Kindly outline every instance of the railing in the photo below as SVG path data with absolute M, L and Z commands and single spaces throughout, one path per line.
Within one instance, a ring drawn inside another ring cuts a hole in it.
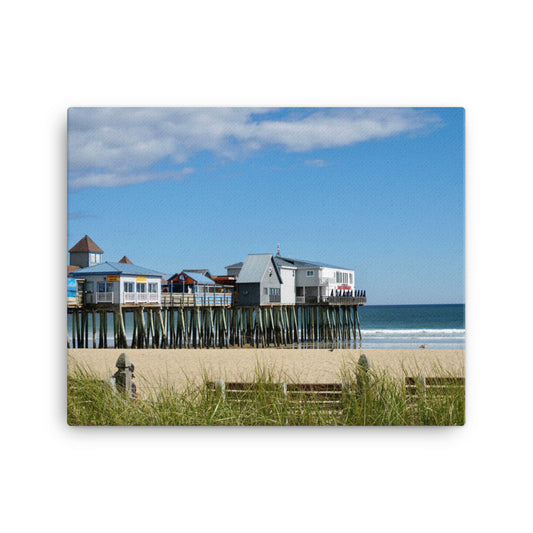
M 161 300 L 162 305 L 167 306 L 225 306 L 232 305 L 233 301 L 233 293 L 196 293 L 192 294 L 172 293 L 162 293 Z
M 349 304 L 362 305 L 366 304 L 367 300 L 366 296 L 359 296 L 355 297 L 345 296 L 331 296 L 326 299 L 329 304 Z
M 95 293 L 91 293 L 87 294 L 87 301 L 90 303 L 114 303 L 114 292 L 97 292 Z
M 67 297 L 67 305 L 68 307 L 77 306 L 81 305 L 82 301 L 80 296 L 71 296 Z
M 145 293 L 139 292 L 122 292 L 122 303 L 158 303 L 159 301 L 158 293 L 144 292 Z
M 272 303 L 280 303 L 281 301 L 281 295 L 269 295 L 269 302 Z
M 364 305 L 367 301 L 366 296 L 359 296 L 355 297 L 345 296 L 298 296 L 294 299 L 296 304 L 305 304 L 322 303 L 351 305 Z

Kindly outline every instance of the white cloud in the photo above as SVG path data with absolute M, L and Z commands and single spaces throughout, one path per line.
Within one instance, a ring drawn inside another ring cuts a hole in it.
M 110 173 L 102 172 L 100 173 L 96 172 L 85 174 L 69 180 L 69 187 L 73 190 L 89 187 L 111 187 L 136 184 L 151 181 L 175 180 L 178 181 L 183 180 L 187 176 L 194 173 L 194 169 L 188 167 L 176 171 L 154 172 L 122 172 Z
M 150 168 L 165 158 L 173 165 L 184 165 L 199 151 L 208 151 L 219 157 L 231 159 L 248 155 L 267 146 L 277 146 L 289 152 L 301 152 L 346 146 L 374 139 L 380 139 L 404 133 L 416 134 L 436 125 L 441 121 L 436 115 L 424 110 L 381 108 L 354 109 L 337 108 L 295 109 L 281 119 L 274 109 L 228 108 L 74 108 L 69 111 L 69 171 L 70 187 L 77 188 L 95 186 L 117 186 L 170 177 Z M 182 178 L 187 174 L 187 169 L 182 169 L 175 174 Z
M 324 167 L 327 165 L 325 161 L 321 159 L 316 159 L 312 160 L 306 160 L 305 163 L 308 166 L 322 168 L 320 167 Z

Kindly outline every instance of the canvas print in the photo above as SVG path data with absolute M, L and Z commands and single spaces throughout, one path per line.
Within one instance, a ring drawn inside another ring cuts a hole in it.
M 67 423 L 78 426 L 274 426 L 463 425 L 465 421 L 464 108 L 189 108 L 76 108 L 68 109 L 67 384 Z

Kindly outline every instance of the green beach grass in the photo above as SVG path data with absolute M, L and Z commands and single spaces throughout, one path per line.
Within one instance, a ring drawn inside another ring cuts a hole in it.
M 151 397 L 146 399 L 131 399 L 113 391 L 111 387 L 82 368 L 78 368 L 68 377 L 67 412 L 68 424 L 74 426 L 227 426 L 335 426 L 339 425 L 358 426 L 450 426 L 463 425 L 465 418 L 465 400 L 464 387 L 447 387 L 439 395 L 421 392 L 413 397 L 407 393 L 403 381 L 391 377 L 384 373 L 371 370 L 363 374 L 357 364 L 341 369 L 339 382 L 343 381 L 348 389 L 342 394 L 341 409 L 328 409 L 307 400 L 296 404 L 285 396 L 281 388 L 274 386 L 282 381 L 291 382 L 269 369 L 258 366 L 253 380 L 254 392 L 243 401 L 225 399 L 208 385 L 211 380 L 205 374 L 202 386 L 190 382 L 184 390 L 177 391 L 160 382 Z M 454 377 L 437 367 L 432 376 L 443 377 Z

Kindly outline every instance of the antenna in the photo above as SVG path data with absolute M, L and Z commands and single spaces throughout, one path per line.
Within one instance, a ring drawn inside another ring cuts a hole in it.
M 280 256 L 280 245 L 278 242 L 277 247 L 277 254 L 275 255 Z

